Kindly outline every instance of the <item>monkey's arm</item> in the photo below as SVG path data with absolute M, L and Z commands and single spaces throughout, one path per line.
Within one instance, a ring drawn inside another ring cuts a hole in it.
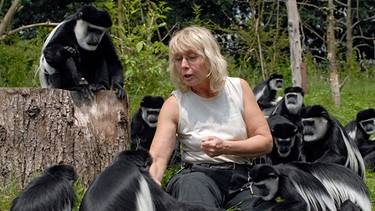
M 109 34 L 110 33 L 106 33 L 103 38 L 101 42 L 101 46 L 104 46 L 103 50 L 105 53 L 105 57 L 109 73 L 110 83 L 110 84 L 112 88 L 116 93 L 118 98 L 121 99 L 125 98 L 126 94 L 126 92 L 123 88 L 124 84 L 124 77 L 123 68 L 115 47 Z

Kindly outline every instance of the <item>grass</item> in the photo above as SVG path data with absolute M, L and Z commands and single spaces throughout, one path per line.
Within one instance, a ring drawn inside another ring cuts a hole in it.
M 367 108 L 375 108 L 375 78 L 370 78 L 352 77 L 347 80 L 341 91 L 341 105 L 338 107 L 333 105 L 329 79 L 318 75 L 308 77 L 308 89 L 305 98 L 305 105 L 312 105 L 319 104 L 325 107 L 330 113 L 330 114 L 336 118 L 344 125 L 355 118 L 357 112 Z M 12 183 L 8 185 L 0 187 L 0 211 L 4 211 L 9 210 L 11 202 L 13 199 L 20 191 L 17 184 Z M 366 184 L 371 194 L 371 200 L 375 203 L 375 171 L 367 169 L 366 174 L 367 179 Z M 78 197 L 78 201 L 74 210 L 78 210 L 78 206 L 87 187 L 83 187 L 79 181 L 75 185 Z M 166 178 L 173 174 L 174 169 L 166 172 Z M 131 107 L 138 107 L 138 102 L 131 101 Z M 284 87 L 291 86 L 290 84 L 285 84 Z M 144 93 L 139 93 L 139 96 L 143 96 Z M 375 206 L 373 206 L 373 211 L 375 211 Z

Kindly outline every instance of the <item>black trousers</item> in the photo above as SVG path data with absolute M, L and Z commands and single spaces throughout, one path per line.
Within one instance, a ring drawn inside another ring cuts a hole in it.
M 181 201 L 205 205 L 204 206 L 228 209 L 229 208 L 237 208 L 237 210 L 249 210 L 247 211 L 269 210 L 277 202 L 268 202 L 254 203 L 259 201 L 259 197 L 252 195 L 249 189 L 242 190 L 244 185 L 249 181 L 248 169 L 252 167 L 245 165 L 236 165 L 235 168 L 221 168 L 220 166 L 198 165 L 187 165 L 172 177 L 167 184 L 166 191 L 174 197 Z

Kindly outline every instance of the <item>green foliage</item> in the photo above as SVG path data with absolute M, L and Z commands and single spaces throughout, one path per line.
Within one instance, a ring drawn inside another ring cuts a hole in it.
M 37 68 L 38 68 L 40 52 L 41 52 L 41 43 L 36 40 L 18 40 L 16 39 L 10 43 L 0 42 L 0 87 L 33 87 L 37 86 L 39 80 L 35 76 Z
M 116 40 L 120 50 L 120 57 L 123 63 L 125 71 L 125 88 L 130 97 L 130 101 L 135 102 L 135 106 L 130 108 L 132 114 L 139 106 L 140 99 L 144 95 L 160 95 L 166 98 L 174 88 L 169 79 L 169 74 L 167 70 L 168 64 L 168 47 L 162 42 L 162 38 L 157 36 L 159 34 L 159 30 L 166 27 L 164 13 L 171 9 L 166 6 L 165 2 L 160 2 L 156 3 L 149 1 L 143 1 L 137 0 L 135 1 L 125 1 L 123 4 L 123 25 L 118 27 L 114 27 L 112 33 L 117 35 Z

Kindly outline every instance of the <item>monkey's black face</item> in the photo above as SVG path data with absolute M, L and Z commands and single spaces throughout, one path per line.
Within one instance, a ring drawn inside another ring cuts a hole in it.
M 141 107 L 142 111 L 142 116 L 143 120 L 147 123 L 149 127 L 154 128 L 157 126 L 158 116 L 159 116 L 160 108 L 151 108 Z
M 359 122 L 359 123 L 364 132 L 368 135 L 373 135 L 371 134 L 375 133 L 375 118 L 370 118 L 372 119 L 368 119 L 360 121 Z
M 292 147 L 294 146 L 295 142 L 295 136 L 294 136 L 290 138 L 282 138 L 274 137 L 274 142 L 276 146 L 277 150 L 278 153 L 280 157 L 286 157 L 290 155 Z
M 283 81 L 283 79 L 277 78 L 275 79 L 271 79 L 269 83 L 269 85 L 271 89 L 271 90 L 275 90 L 278 91 L 282 89 Z
M 326 134 L 329 127 L 329 125 L 328 120 L 322 117 L 314 117 L 310 118 L 304 118 L 302 119 L 303 129 L 303 141 L 308 142 L 318 141 L 319 140 L 323 138 Z
M 297 114 L 302 107 L 304 98 L 301 93 L 289 93 L 285 94 L 285 105 L 288 110 L 292 113 L 295 114 Z
M 105 33 L 106 29 L 102 27 L 96 26 L 87 22 L 83 20 L 77 20 L 77 23 L 74 29 L 75 34 L 77 41 L 81 48 L 82 48 L 88 51 L 95 51 L 100 43 Z
M 263 200 L 268 201 L 274 199 L 279 188 L 279 180 L 277 176 L 273 175 L 269 175 L 269 177 L 265 178 L 262 180 L 258 182 L 253 182 L 252 185 L 252 189 L 255 195 L 256 195 L 260 196 Z

